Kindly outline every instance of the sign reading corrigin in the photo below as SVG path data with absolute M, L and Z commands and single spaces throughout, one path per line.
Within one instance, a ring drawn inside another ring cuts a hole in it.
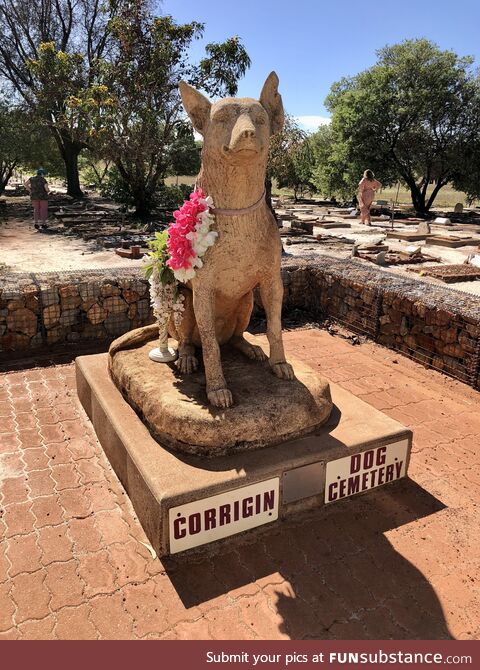
M 260 482 L 224 493 L 175 507 L 169 510 L 169 529 L 170 553 L 172 554 L 208 543 L 269 523 L 278 519 L 279 504 L 279 477 Z
M 325 503 L 330 503 L 394 481 L 405 476 L 408 453 L 408 439 L 372 449 L 328 462 L 326 468 Z

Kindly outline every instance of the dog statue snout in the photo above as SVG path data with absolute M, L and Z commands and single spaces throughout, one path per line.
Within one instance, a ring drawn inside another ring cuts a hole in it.
M 250 116 L 246 114 L 242 114 L 236 122 L 232 130 L 230 145 L 230 149 L 235 152 L 244 151 L 244 150 L 255 151 L 259 150 L 257 134 L 256 128 Z
M 242 137 L 247 138 L 254 138 L 256 134 L 256 133 L 254 128 L 250 129 L 247 129 L 243 130 L 242 135 Z

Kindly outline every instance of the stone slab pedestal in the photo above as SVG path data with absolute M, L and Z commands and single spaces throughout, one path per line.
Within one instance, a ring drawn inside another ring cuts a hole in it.
M 194 373 L 182 376 L 173 365 L 155 363 L 148 358 L 153 346 L 151 342 L 141 346 L 116 352 L 109 360 L 110 375 L 127 401 L 142 418 L 154 438 L 163 445 L 179 452 L 211 458 L 241 451 L 269 447 L 314 432 L 328 420 L 332 407 L 328 381 L 298 359 L 288 357 L 295 371 L 295 380 L 281 380 L 274 375 L 267 361 L 250 360 L 237 350 L 228 346 L 222 347 L 222 369 L 229 388 L 233 395 L 234 405 L 226 410 L 213 407 L 207 401 L 205 374 L 202 367 Z M 253 336 L 247 335 L 251 345 L 257 342 Z
M 101 445 L 130 498 L 140 521 L 153 547 L 159 556 L 191 550 L 255 528 L 266 527 L 295 512 L 332 503 L 406 476 L 411 447 L 411 431 L 334 384 L 330 385 L 334 406 L 328 421 L 314 434 L 255 451 L 245 451 L 212 459 L 175 453 L 157 442 L 111 380 L 107 366 L 107 353 L 76 358 L 77 391 L 81 402 L 93 424 Z

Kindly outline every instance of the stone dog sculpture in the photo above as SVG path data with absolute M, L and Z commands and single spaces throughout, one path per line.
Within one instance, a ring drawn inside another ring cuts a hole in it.
M 281 240 L 275 220 L 265 201 L 265 178 L 270 136 L 282 129 L 284 121 L 283 103 L 278 90 L 278 77 L 273 71 L 265 82 L 259 100 L 248 98 L 226 98 L 212 104 L 206 97 L 184 82 L 179 83 L 182 101 L 195 129 L 203 136 L 202 163 L 197 185 L 213 198 L 217 239 L 206 255 L 203 266 L 182 290 L 185 296 L 183 317 L 178 329 L 171 318 L 168 329 L 170 335 L 179 341 L 177 367 L 183 373 L 191 373 L 199 367 L 194 348 L 202 347 L 208 400 L 214 407 L 227 408 L 234 403 L 222 371 L 220 345 L 229 343 L 251 359 L 266 360 L 266 355 L 260 347 L 250 344 L 244 337 L 253 307 L 253 289 L 258 285 L 267 320 L 267 335 L 270 349 L 269 362 L 272 372 L 281 379 L 294 379 L 293 368 L 285 359 L 281 327 L 281 314 L 283 291 L 281 276 Z M 139 338 L 134 331 L 115 342 L 110 349 L 111 355 L 124 348 L 139 344 Z M 148 327 L 142 331 L 151 331 L 152 327 Z

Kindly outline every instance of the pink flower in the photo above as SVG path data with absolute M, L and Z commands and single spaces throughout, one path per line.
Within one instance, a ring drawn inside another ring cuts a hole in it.
M 178 271 L 191 269 L 194 264 L 200 264 L 197 251 L 192 243 L 196 238 L 196 226 L 201 222 L 200 215 L 208 209 L 208 205 L 205 201 L 205 193 L 200 189 L 190 194 L 190 199 L 184 202 L 181 208 L 173 213 L 175 221 L 168 227 L 168 235 L 167 246 L 170 257 L 166 264 L 173 270 Z M 180 276 L 186 273 L 179 272 Z M 203 252 L 207 249 L 202 247 Z

